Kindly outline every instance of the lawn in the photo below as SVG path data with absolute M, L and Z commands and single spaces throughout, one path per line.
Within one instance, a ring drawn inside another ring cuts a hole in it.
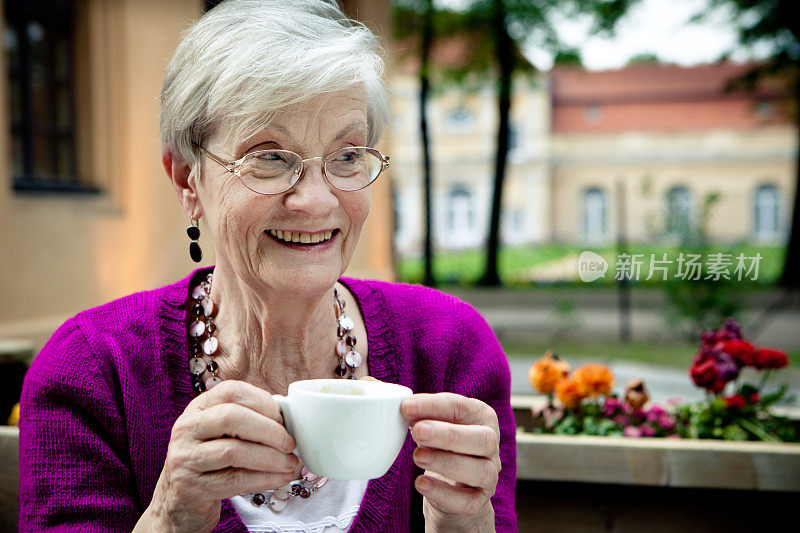
M 521 247 L 504 247 L 499 251 L 498 268 L 505 284 L 517 286 L 534 284 L 531 271 L 556 261 L 578 256 L 582 251 L 590 250 L 604 257 L 610 265 L 605 278 L 586 284 L 576 281 L 577 263 L 574 272 L 565 271 L 564 282 L 574 284 L 597 286 L 614 284 L 614 272 L 618 251 L 614 246 L 592 247 L 569 244 L 541 244 Z M 456 284 L 467 285 L 474 284 L 480 277 L 485 267 L 485 250 L 465 250 L 461 251 L 441 251 L 434 254 L 434 277 L 443 284 Z M 704 263 L 710 254 L 719 253 L 731 254 L 734 259 L 741 253 L 748 257 L 754 257 L 756 253 L 761 255 L 758 277 L 758 285 L 774 283 L 780 275 L 785 251 L 784 246 L 742 244 L 711 244 L 700 250 L 690 250 L 694 253 L 702 253 Z M 679 246 L 669 246 L 650 244 L 634 244 L 629 247 L 628 254 L 643 254 L 644 260 L 640 285 L 663 285 L 664 281 L 644 281 L 652 253 L 659 259 L 667 252 L 667 259 L 676 263 L 679 253 L 690 251 Z M 397 266 L 399 280 L 418 284 L 423 278 L 423 262 L 421 257 L 399 259 Z M 733 266 L 729 270 L 733 275 Z

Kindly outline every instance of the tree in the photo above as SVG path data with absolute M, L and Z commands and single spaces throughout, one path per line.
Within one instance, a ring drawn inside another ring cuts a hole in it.
M 469 79 L 495 78 L 498 98 L 498 124 L 489 233 L 488 238 L 485 270 L 480 282 L 485 285 L 499 285 L 501 281 L 498 272 L 499 235 L 508 146 L 512 83 L 515 72 L 533 72 L 533 67 L 520 52 L 518 43 L 531 42 L 552 52 L 559 61 L 575 63 L 579 56 L 574 49 L 563 46 L 551 21 L 555 13 L 571 16 L 585 15 L 592 19 L 594 33 L 612 33 L 618 21 L 637 0 L 473 0 L 462 10 L 437 9 L 433 17 L 433 33 L 442 40 L 449 38 L 467 38 L 470 44 L 459 65 L 447 65 L 437 69 L 441 80 L 461 83 Z M 415 0 L 395 0 L 395 33 L 397 40 L 412 39 L 421 31 L 420 14 L 424 12 Z M 429 65 L 427 72 L 433 73 Z
M 731 86 L 753 89 L 765 78 L 783 80 L 792 104 L 789 111 L 793 116 L 795 123 L 800 131 L 800 75 L 800 18 L 796 13 L 797 2 L 790 0 L 709 0 L 709 4 L 712 9 L 728 9 L 738 32 L 738 42 L 747 47 L 767 45 L 771 50 L 770 58 L 765 62 L 757 66 L 740 78 L 732 81 Z M 795 169 L 796 175 L 794 197 L 789 239 L 787 244 L 783 270 L 778 284 L 786 288 L 800 289 L 800 150 L 798 150 Z M 694 17 L 699 20 L 708 15 L 709 11 Z
M 501 284 L 498 267 L 499 235 L 508 147 L 511 86 L 514 70 L 514 62 L 512 57 L 511 32 L 518 41 L 537 40 L 540 45 L 551 50 L 557 63 L 579 64 L 580 56 L 574 49 L 566 47 L 560 42 L 551 21 L 551 15 L 558 10 L 574 15 L 581 13 L 593 17 L 593 33 L 612 33 L 619 20 L 637 0 L 576 0 L 559 2 L 550 0 L 492 0 L 489 10 L 498 71 L 498 125 L 494 183 L 485 270 L 479 284 L 496 287 Z M 479 13 L 487 11 L 481 2 L 475 2 L 473 9 Z
M 424 195 L 425 225 L 424 252 L 424 276 L 423 283 L 427 286 L 435 286 L 435 280 L 433 272 L 432 231 L 431 223 L 432 219 L 431 199 L 432 185 L 430 145 L 428 134 L 427 107 L 429 88 L 430 52 L 433 39 L 433 21 L 435 14 L 433 0 L 426 0 L 426 5 L 422 36 L 420 76 L 420 128 L 423 151 Z

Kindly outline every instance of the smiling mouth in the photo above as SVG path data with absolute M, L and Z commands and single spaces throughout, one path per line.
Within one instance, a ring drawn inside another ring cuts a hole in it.
M 339 231 L 338 229 L 317 233 L 292 232 L 288 231 L 270 229 L 265 232 L 279 242 L 289 244 L 312 246 L 323 244 L 331 240 Z

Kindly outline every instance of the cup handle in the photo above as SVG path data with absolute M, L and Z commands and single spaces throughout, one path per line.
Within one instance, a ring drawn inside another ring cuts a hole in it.
M 284 418 L 284 424 L 285 422 L 286 415 L 289 410 L 289 406 L 288 399 L 286 396 L 278 394 L 273 394 L 272 398 L 278 405 L 280 409 L 281 414 Z
M 272 398 L 279 406 L 284 423 L 284 426 L 293 438 L 292 432 L 289 428 L 290 424 L 288 421 L 291 415 L 290 410 L 290 404 L 289 400 L 286 396 L 277 394 L 273 394 Z M 299 458 L 299 456 L 297 453 L 297 447 L 291 452 Z

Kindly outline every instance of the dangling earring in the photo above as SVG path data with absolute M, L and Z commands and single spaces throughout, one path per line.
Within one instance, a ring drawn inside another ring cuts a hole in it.
M 189 248 L 190 257 L 194 262 L 199 263 L 202 259 L 202 252 L 199 243 L 197 242 L 200 236 L 199 224 L 197 220 L 191 219 L 191 226 L 187 228 L 187 234 L 191 240 Z

